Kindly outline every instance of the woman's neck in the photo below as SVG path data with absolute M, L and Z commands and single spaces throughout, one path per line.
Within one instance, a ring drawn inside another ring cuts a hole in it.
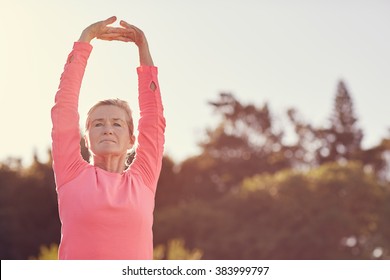
M 93 159 L 93 165 L 112 173 L 117 173 L 122 174 L 125 169 L 125 165 L 126 155 L 122 156 L 116 156 L 111 155 L 107 156 L 103 156 L 101 157 L 94 156 Z

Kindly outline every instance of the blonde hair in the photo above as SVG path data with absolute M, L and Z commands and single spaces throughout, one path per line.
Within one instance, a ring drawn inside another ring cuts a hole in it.
M 90 122 L 91 122 L 90 117 L 91 114 L 97 107 L 106 105 L 110 105 L 115 106 L 124 110 L 126 114 L 126 120 L 129 130 L 130 136 L 133 136 L 134 131 L 134 127 L 132 115 L 132 112 L 129 106 L 128 102 L 120 99 L 107 99 L 98 102 L 93 106 L 90 109 L 87 114 L 87 117 L 85 126 L 85 130 L 86 132 L 89 128 Z

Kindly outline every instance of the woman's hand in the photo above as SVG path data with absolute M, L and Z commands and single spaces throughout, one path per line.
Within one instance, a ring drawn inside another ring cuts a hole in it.
M 126 36 L 128 40 L 126 41 L 130 42 L 134 42 L 138 48 L 139 52 L 140 64 L 143 65 L 154 66 L 153 62 L 149 49 L 147 40 L 145 35 L 143 31 L 137 27 L 126 22 L 122 20 L 121 19 L 120 24 L 127 32 L 124 36 Z
M 113 40 L 127 42 L 134 42 L 137 47 L 138 47 L 139 51 L 140 64 L 145 65 L 154 66 L 153 61 L 149 49 L 147 40 L 142 30 L 137 27 L 126 22 L 122 20 L 120 22 L 121 27 L 113 27 L 107 26 L 115 22 L 117 18 L 114 16 L 105 20 L 97 22 L 87 27 L 82 33 L 79 39 L 79 42 L 87 42 L 89 43 L 95 38 L 103 40 L 112 41 Z
M 147 41 L 145 36 L 142 30 L 137 27 L 126 22 L 122 20 L 121 19 L 120 24 L 127 32 L 126 35 L 129 41 L 132 42 L 133 42 L 140 48 L 144 47 L 146 45 L 147 47 Z
M 105 20 L 97 22 L 87 27 L 82 33 L 79 39 L 80 42 L 86 42 L 90 43 L 94 38 L 110 41 L 114 40 L 127 42 L 131 41 L 132 34 L 124 28 L 118 27 L 109 27 L 108 25 L 113 23 L 116 21 L 116 17 L 114 16 Z

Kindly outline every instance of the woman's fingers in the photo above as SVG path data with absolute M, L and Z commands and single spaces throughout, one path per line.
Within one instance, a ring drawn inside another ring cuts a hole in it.
M 114 40 L 126 42 L 133 42 L 139 46 L 146 41 L 143 33 L 140 29 L 135 26 L 130 24 L 123 20 L 120 21 L 120 27 L 113 27 L 108 25 L 114 23 L 117 19 L 115 15 L 111 17 L 104 20 L 91 25 L 85 31 L 89 41 L 93 38 L 97 38 L 103 40 L 112 41 Z
M 135 26 L 130 24 L 123 20 L 121 20 L 120 23 L 120 25 L 127 29 L 131 30 L 135 30 L 134 31 L 141 34 L 142 32 L 143 34 L 142 30 Z
M 114 37 L 106 36 L 102 36 L 97 39 L 99 39 L 107 41 L 116 41 L 129 42 L 133 42 L 130 38 L 121 36 Z
M 135 35 L 134 31 L 119 27 L 107 27 L 98 37 L 99 39 L 104 40 L 110 40 L 108 41 L 116 40 L 126 42 L 134 42 L 135 36 Z
M 126 36 L 122 34 L 118 34 L 114 33 L 109 34 L 105 33 L 107 34 L 103 34 L 96 38 L 103 40 L 111 41 L 115 40 L 127 42 L 132 42 L 133 40 L 134 39 L 130 36 Z
M 108 25 L 114 23 L 116 20 L 117 19 L 116 16 L 113 16 L 103 21 L 104 26 L 105 25 Z
M 121 20 L 120 23 L 121 26 L 129 28 L 132 26 L 130 24 L 123 20 Z
M 130 31 L 120 27 L 105 27 L 105 28 L 102 33 L 106 33 L 108 34 L 112 33 L 119 34 L 125 34 L 130 32 Z
M 118 27 L 106 27 L 103 33 L 102 31 L 97 38 L 103 40 L 110 40 L 108 41 L 117 40 L 127 42 L 134 42 L 135 36 L 135 35 L 134 31 Z
M 128 30 L 133 32 L 134 36 L 133 41 L 137 46 L 145 45 L 146 41 L 145 35 L 144 34 L 142 30 L 135 26 L 130 24 L 123 20 L 121 20 L 120 23 L 121 26 Z

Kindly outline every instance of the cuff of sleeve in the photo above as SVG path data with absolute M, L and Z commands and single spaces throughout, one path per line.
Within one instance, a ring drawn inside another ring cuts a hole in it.
M 142 66 L 137 67 L 137 73 L 140 74 L 145 74 L 149 73 L 153 75 L 157 75 L 158 73 L 158 68 L 155 66 L 142 65 Z
M 74 42 L 72 52 L 68 55 L 67 64 L 69 64 L 75 61 L 84 61 L 88 60 L 90 54 L 92 50 L 92 45 L 86 42 Z
M 75 42 L 74 42 L 73 46 L 73 50 L 85 50 L 90 52 L 91 50 L 92 52 L 92 48 L 93 48 L 91 44 L 86 42 L 81 42 L 77 41 Z

